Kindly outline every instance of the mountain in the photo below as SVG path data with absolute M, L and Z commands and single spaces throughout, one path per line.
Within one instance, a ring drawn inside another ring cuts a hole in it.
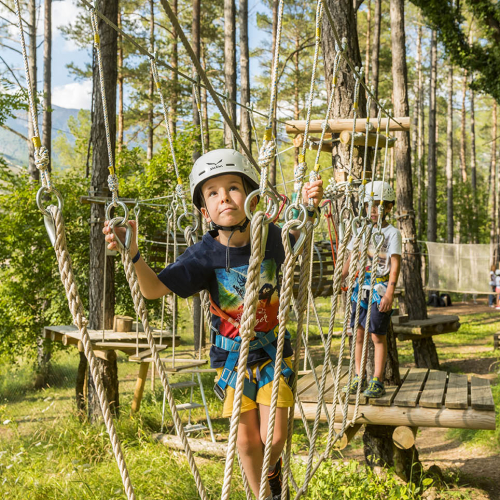
M 0 154 L 7 158 L 12 164 L 26 166 L 28 162 L 28 145 L 25 141 L 13 133 L 3 128 L 0 128 Z M 67 125 L 68 117 L 78 115 L 78 109 L 71 109 L 53 106 L 52 119 L 52 140 L 56 137 L 59 132 L 66 136 L 69 142 L 73 144 L 75 140 L 68 129 Z M 28 135 L 28 113 L 21 112 L 14 118 L 7 119 L 6 125 L 16 131 L 26 136 Z M 39 127 L 43 135 L 43 121 L 42 116 L 39 116 Z M 57 155 L 53 152 L 54 161 L 57 162 Z

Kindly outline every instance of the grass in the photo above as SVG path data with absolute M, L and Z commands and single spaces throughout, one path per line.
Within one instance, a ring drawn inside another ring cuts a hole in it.
M 78 360 L 75 349 L 57 351 L 53 356 L 50 386 L 41 391 L 34 391 L 32 365 L 21 359 L 15 366 L 0 364 L 0 497 L 8 499 L 124 499 L 123 486 L 105 429 L 101 426 L 92 426 L 79 420 L 74 411 L 74 382 Z M 162 391 L 158 379 L 152 392 L 148 381 L 139 416 L 131 417 L 129 413 L 138 367 L 121 354 L 118 359 L 121 413 L 116 425 L 138 499 L 194 499 L 198 497 L 193 479 L 183 453 L 170 450 L 153 441 L 152 434 L 161 430 Z M 424 489 L 437 487 L 441 499 L 472 498 L 469 487 L 457 488 L 461 476 L 445 470 L 445 480 L 439 482 L 432 476 L 425 476 L 414 486 L 403 484 L 391 470 L 380 476 L 354 462 L 346 462 L 338 452 L 338 461 L 322 465 L 312 480 L 307 499 L 389 499 L 418 498 Z M 460 332 L 436 337 L 440 360 L 496 357 L 492 350 L 460 352 L 460 348 L 467 345 L 492 345 L 492 333 L 498 331 L 500 322 L 488 314 L 463 317 Z M 219 498 L 225 466 L 223 459 L 198 457 L 197 461 L 210 498 Z M 213 374 L 203 374 L 206 397 L 217 438 L 224 441 L 228 433 L 228 420 L 221 417 L 222 405 L 211 390 Z M 447 435 L 467 443 L 499 450 L 500 431 L 449 430 Z M 181 303 L 181 335 L 183 350 L 192 348 L 192 340 L 188 319 L 190 310 Z M 307 454 L 308 445 L 305 431 L 301 422 L 296 420 L 293 451 L 298 454 Z M 413 362 L 412 342 L 398 343 L 401 362 Z M 236 466 L 231 499 L 246 498 Z M 309 335 L 314 344 L 319 343 L 313 350 L 318 360 L 321 352 L 317 327 L 311 326 Z M 331 301 L 323 299 L 318 302 L 320 316 L 328 317 Z M 322 452 L 328 428 L 322 423 L 319 430 L 318 451 Z M 293 463 L 294 473 L 299 482 L 305 473 L 303 461 Z M 189 388 L 175 392 L 177 402 L 189 401 Z M 192 420 L 205 421 L 204 409 L 192 411 Z M 351 449 L 361 448 L 362 442 L 360 433 L 350 445 Z M 493 387 L 495 403 L 500 405 L 500 384 Z M 172 423 L 167 411 L 165 432 L 174 432 Z M 331 352 L 338 351 L 340 340 L 335 336 Z M 178 381 L 191 377 L 183 374 L 174 379 Z M 194 401 L 202 400 L 195 390 Z

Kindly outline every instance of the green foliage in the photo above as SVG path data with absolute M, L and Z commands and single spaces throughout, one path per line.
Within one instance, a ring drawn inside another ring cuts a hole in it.
M 470 26 L 465 23 L 465 13 L 460 2 L 437 0 L 411 0 L 412 3 L 420 8 L 423 14 L 437 31 L 439 38 L 444 45 L 453 63 L 476 74 L 472 87 L 491 95 L 498 101 L 500 100 L 500 81 L 499 77 L 500 57 L 500 32 L 499 28 L 500 18 L 500 4 L 486 0 L 465 0 L 464 4 L 473 18 L 479 20 L 479 37 L 477 41 L 469 44 L 468 38 Z
M 12 90 L 13 86 L 11 82 L 4 78 L 0 78 L 0 126 L 4 125 L 8 118 L 14 118 L 15 116 L 14 112 L 16 111 L 28 109 L 25 92 L 19 90 L 13 93 Z
M 2 164 L 0 168 L 0 181 L 2 185 L 0 196 L 0 240 L 2 244 L 0 248 L 0 307 L 3 319 L 0 323 L 0 353 L 12 356 L 34 350 L 36 338 L 45 324 L 68 324 L 70 318 L 65 295 L 55 264 L 54 253 L 42 222 L 42 218 L 35 202 L 35 198 L 38 186 L 33 183 L 27 174 L 15 175 Z M 81 205 L 78 201 L 78 195 L 85 191 L 81 178 L 71 169 L 65 176 L 54 176 L 54 181 L 65 200 L 66 225 L 68 236 L 68 244 L 78 284 L 84 291 L 88 280 L 88 228 L 85 223 L 89 216 L 89 207 Z M 86 294 L 82 292 L 82 299 L 86 301 Z M 44 201 L 47 206 L 51 201 Z

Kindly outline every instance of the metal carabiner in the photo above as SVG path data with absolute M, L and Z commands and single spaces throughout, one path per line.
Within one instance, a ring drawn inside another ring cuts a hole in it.
M 300 235 L 293 247 L 290 241 L 290 237 L 286 238 L 287 246 L 286 250 L 294 257 L 298 256 L 302 250 L 305 242 L 306 234 L 304 223 L 299 221 L 298 219 L 292 219 L 289 229 L 296 229 L 300 231 Z
M 47 209 L 43 207 L 42 202 L 42 195 L 46 193 L 51 194 L 55 194 L 58 202 L 58 208 L 61 212 L 64 205 L 64 201 L 61 194 L 57 189 L 53 188 L 49 191 L 47 188 L 42 186 L 38 191 L 36 197 L 36 202 L 39 209 L 44 216 L 51 216 Z
M 115 215 L 114 219 L 118 219 L 116 218 L 122 219 L 122 223 L 119 225 L 124 225 L 129 222 L 128 221 L 129 215 L 129 210 L 127 206 L 124 202 L 118 200 L 116 203 L 119 206 L 124 210 L 124 216 L 122 217 L 116 217 Z M 111 220 L 111 211 L 114 207 L 113 203 L 109 203 L 106 208 L 105 216 L 107 221 Z
M 272 204 L 272 210 L 270 214 L 266 213 L 266 219 L 264 220 L 264 224 L 269 224 L 275 219 L 278 214 L 279 210 L 279 203 L 274 193 L 270 190 L 266 189 L 263 194 L 271 200 Z M 262 190 L 258 189 L 251 192 L 247 197 L 244 204 L 244 208 L 247 218 L 251 221 L 253 217 L 250 205 L 252 200 L 256 197 L 261 196 L 261 191 Z M 269 203 L 268 206 L 269 209 Z
M 109 221 L 109 226 L 115 236 L 116 243 L 122 250 L 129 251 L 131 245 L 133 234 L 133 230 L 130 222 L 123 217 L 115 217 Z M 117 227 L 125 227 L 126 229 L 125 237 L 125 241 L 123 244 L 117 234 L 115 228 Z
M 304 227 L 308 219 L 307 210 L 306 206 L 303 204 L 299 204 L 297 205 L 300 212 L 297 217 L 291 217 L 290 214 L 292 209 L 298 209 L 291 203 L 285 210 L 284 215 L 284 219 L 286 223 L 292 220 L 296 220 L 300 221 L 299 225 L 295 229 L 300 231 Z M 301 219 L 301 215 L 304 217 Z

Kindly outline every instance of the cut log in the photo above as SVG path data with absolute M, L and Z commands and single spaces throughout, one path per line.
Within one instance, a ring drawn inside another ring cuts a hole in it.
M 379 425 L 429 427 L 475 429 L 495 430 L 495 412 L 480 411 L 469 408 L 463 410 L 443 408 L 439 409 L 416 407 L 390 407 L 367 405 L 363 407 L 362 414 L 356 423 Z M 314 421 L 317 403 L 302 402 L 302 404 L 306 418 Z M 337 404 L 335 422 L 342 422 L 342 408 Z M 355 406 L 349 405 L 347 418 L 352 418 Z M 301 418 L 297 407 L 295 413 L 295 418 Z M 330 414 L 332 410 L 331 404 L 327 402 L 327 407 Z M 326 418 L 322 412 L 321 421 L 326 421 Z
M 351 441 L 362 426 L 362 424 L 355 424 L 347 428 L 346 428 L 344 433 L 342 437 L 337 440 L 334 446 L 335 449 L 342 450 L 346 448 L 350 441 Z M 335 424 L 334 427 L 335 431 L 338 432 L 341 430 L 342 424 Z
M 386 141 L 388 144 L 388 148 L 393 148 L 397 138 L 391 137 L 387 140 L 386 136 L 382 134 L 379 134 L 378 141 L 378 148 L 386 148 Z M 354 136 L 354 146 L 365 146 L 366 142 L 366 133 L 360 132 L 356 132 Z M 352 128 L 351 131 L 345 130 L 340 133 L 340 142 L 346 145 L 350 145 L 352 142 Z M 369 133 L 368 138 L 368 147 L 375 147 L 377 143 L 377 133 Z
M 418 427 L 399 426 L 394 429 L 393 436 L 394 445 L 401 449 L 410 449 L 415 444 L 415 440 Z
M 343 130 L 352 130 L 353 126 L 353 119 L 330 119 L 328 122 L 327 132 L 336 133 L 340 134 Z M 410 117 L 396 117 L 390 121 L 389 128 L 390 131 L 410 131 Z M 286 123 L 286 134 L 297 134 L 304 133 L 306 121 L 304 120 L 291 120 Z M 322 133 L 323 120 L 310 120 L 309 133 Z M 356 122 L 356 132 L 364 132 L 366 129 L 366 124 L 365 120 L 359 119 Z M 380 126 L 380 130 L 386 130 L 387 118 L 382 118 Z
M 144 390 L 147 375 L 150 363 L 148 362 L 142 362 L 140 365 L 139 372 L 133 397 L 131 408 L 132 413 L 136 413 L 139 410 Z
M 114 318 L 113 331 L 118 332 L 128 332 L 132 331 L 132 328 L 133 318 L 129 316 L 117 315 L 115 315 Z

